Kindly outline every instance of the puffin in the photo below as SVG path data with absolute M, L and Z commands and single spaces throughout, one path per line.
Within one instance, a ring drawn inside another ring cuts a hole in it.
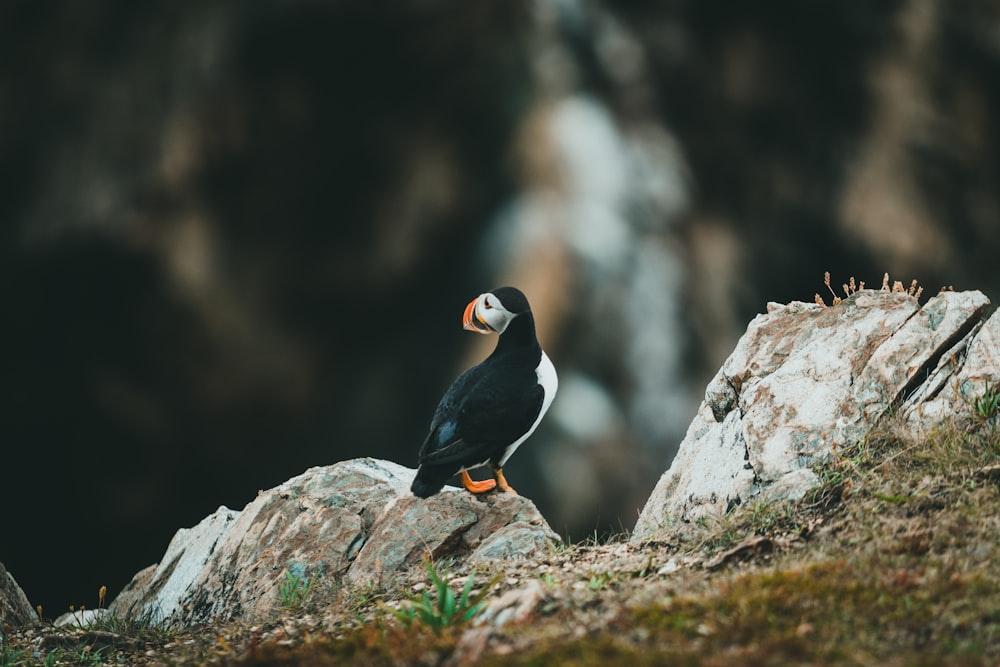
M 504 477 L 503 467 L 516 450 L 535 430 L 554 399 L 558 384 L 555 368 L 537 340 L 533 315 L 526 296 L 515 287 L 503 286 L 481 294 L 466 306 L 463 317 L 463 329 L 483 335 L 499 334 L 496 348 L 485 360 L 463 372 L 454 382 L 441 399 L 432 418 L 429 431 L 419 451 L 417 472 L 411 487 L 412 494 L 426 499 L 439 492 L 450 478 L 459 473 L 465 489 L 474 494 L 481 494 L 496 488 L 517 495 Z M 493 478 L 475 482 L 467 471 L 490 465 Z

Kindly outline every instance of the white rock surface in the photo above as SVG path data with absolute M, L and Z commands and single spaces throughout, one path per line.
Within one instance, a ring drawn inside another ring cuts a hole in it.
M 109 614 L 108 609 L 83 609 L 65 613 L 56 618 L 53 624 L 56 627 L 88 628 L 99 622 Z
M 885 412 L 921 390 L 940 360 L 941 387 L 950 381 L 965 395 L 980 393 L 987 378 L 1000 380 L 996 354 L 998 334 L 997 316 L 978 329 L 989 303 L 981 292 L 942 292 L 922 306 L 906 293 L 864 290 L 830 308 L 797 302 L 786 305 L 769 304 L 767 313 L 756 317 L 706 390 L 705 398 L 669 470 L 661 478 L 640 516 L 631 539 L 636 543 L 654 540 L 668 526 L 721 514 L 764 493 L 767 499 L 798 498 L 819 481 L 809 467 L 826 460 L 841 446 L 860 440 Z M 959 402 L 937 393 L 926 394 L 938 402 L 923 406 L 937 418 L 954 410 Z M 907 404 L 914 415 L 920 414 L 923 403 Z M 962 356 L 963 362 L 945 363 L 954 355 Z
M 210 562 L 220 540 L 227 534 L 240 513 L 222 506 L 191 529 L 180 529 L 170 542 L 159 566 L 153 566 L 139 573 L 114 601 L 113 609 L 135 617 L 143 617 L 155 621 L 171 617 L 179 610 L 182 600 L 192 584 Z M 142 593 L 148 590 L 156 590 L 156 598 L 143 598 Z

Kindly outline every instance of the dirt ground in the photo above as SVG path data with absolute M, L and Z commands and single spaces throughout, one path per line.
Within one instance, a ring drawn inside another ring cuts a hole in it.
M 749 504 L 718 520 L 678 526 L 659 543 L 630 546 L 625 535 L 599 543 L 560 546 L 534 559 L 506 562 L 488 571 L 463 569 L 445 561 L 416 567 L 391 586 L 347 594 L 336 581 L 319 581 L 283 597 L 268 623 L 230 623 L 168 631 L 143 622 L 106 619 L 90 629 L 65 630 L 47 626 L 8 634 L 0 665 L 217 665 L 226 666 L 363 664 L 368 665 L 657 665 L 992 665 L 1000 662 L 1000 429 L 972 419 L 916 436 L 891 422 L 817 471 L 824 483 L 801 501 L 777 505 Z

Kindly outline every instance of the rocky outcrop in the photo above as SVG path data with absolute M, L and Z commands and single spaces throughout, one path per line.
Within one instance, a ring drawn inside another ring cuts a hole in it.
M 38 618 L 26 596 L 12 576 L 6 569 L 4 565 L 0 562 L 0 638 L 2 638 L 2 631 L 4 627 L 17 627 L 38 624 Z
M 713 380 L 669 470 L 662 477 L 638 519 L 632 542 L 654 541 L 667 526 L 725 512 L 756 497 L 797 498 L 819 482 L 811 466 L 829 459 L 840 446 L 859 441 L 888 410 L 901 408 L 915 426 L 958 414 L 969 414 L 973 398 L 983 393 L 987 382 L 1000 383 L 997 352 L 1000 339 L 1000 320 L 997 315 L 982 322 L 990 301 L 980 292 L 942 292 L 922 305 L 906 292 L 861 290 L 833 307 L 795 302 L 786 305 L 768 304 L 768 312 L 755 318 Z
M 160 563 L 141 571 L 111 605 L 109 610 L 130 618 L 145 617 L 169 625 L 187 625 L 217 619 L 262 619 L 280 605 L 280 591 L 290 575 L 301 584 L 359 587 L 387 583 L 403 570 L 422 561 L 425 555 L 478 562 L 528 556 L 551 546 L 559 540 L 529 499 L 500 492 L 477 497 L 452 487 L 426 500 L 413 497 L 408 488 L 416 471 L 390 462 L 366 458 L 313 468 L 275 488 L 262 492 L 240 512 L 222 507 L 193 528 L 177 531 Z

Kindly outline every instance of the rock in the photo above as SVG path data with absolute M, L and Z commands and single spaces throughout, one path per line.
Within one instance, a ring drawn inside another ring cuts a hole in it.
M 528 498 L 499 493 L 477 496 L 450 487 L 426 500 L 415 498 L 408 489 L 416 471 L 393 463 L 367 458 L 313 468 L 275 488 L 262 492 L 239 513 L 222 507 L 193 528 L 177 532 L 159 565 L 141 571 L 110 606 L 111 611 L 129 618 L 144 617 L 173 627 L 215 620 L 262 619 L 281 605 L 280 590 L 291 571 L 303 584 L 320 582 L 357 587 L 389 582 L 402 571 L 421 562 L 424 557 L 484 560 L 527 556 L 559 540 Z
M 37 613 L 32 607 L 26 596 L 13 577 L 6 569 L 2 562 L 0 562 L 0 633 L 5 626 L 13 628 L 39 624 Z
M 916 392 L 904 403 L 903 412 L 911 426 L 918 428 L 929 427 L 952 415 L 967 413 L 974 416 L 976 399 L 983 396 L 988 388 L 997 389 L 1000 384 L 998 373 L 1000 366 L 1000 309 L 985 322 L 971 331 L 947 354 L 942 356 L 932 373 Z
M 503 561 L 521 557 L 525 554 L 536 554 L 552 547 L 553 544 L 560 542 L 560 537 L 550 530 L 539 530 L 537 524 L 530 516 L 530 512 L 524 511 L 522 520 L 515 520 L 490 535 L 479 544 L 469 557 L 470 562 L 483 564 L 498 561 Z
M 470 628 L 463 632 L 452 654 L 446 662 L 446 667 L 474 664 L 485 650 L 491 638 L 503 627 L 510 624 L 524 624 L 534 617 L 539 606 L 546 597 L 542 584 L 537 580 L 529 580 L 526 584 L 519 588 L 508 591 L 501 596 L 492 600 L 479 616 L 475 618 Z
M 769 486 L 761 489 L 761 498 L 766 501 L 799 500 L 805 496 L 807 492 L 820 484 L 820 477 L 809 468 L 802 468 L 785 474 Z
M 767 313 L 756 317 L 705 391 L 705 397 L 668 471 L 662 476 L 638 519 L 632 538 L 633 543 L 656 540 L 664 528 L 708 515 L 718 515 L 763 494 L 766 499 L 799 498 L 819 480 L 809 467 L 829 459 L 839 447 L 860 440 L 889 409 L 906 401 L 907 414 L 941 416 L 954 413 L 962 402 L 983 389 L 987 379 L 1000 380 L 996 354 L 1000 332 L 996 314 L 984 326 L 981 319 L 990 302 L 979 292 L 941 292 L 922 307 L 907 293 L 862 290 L 832 308 L 796 302 L 787 305 L 769 304 Z M 958 387 L 952 397 L 941 392 L 945 385 Z
M 87 628 L 94 625 L 110 614 L 109 609 L 82 609 L 64 613 L 53 622 L 54 627 L 64 627 Z
M 427 499 L 419 499 L 408 493 L 396 501 L 387 520 L 381 521 L 359 552 L 356 560 L 345 577 L 346 584 L 356 588 L 387 581 L 400 569 L 420 562 L 426 553 L 435 559 L 455 553 L 467 554 L 472 563 L 521 557 L 538 553 L 560 540 L 548 526 L 530 500 L 510 494 L 492 493 L 477 498 L 463 491 L 446 488 L 443 492 Z M 408 479 L 412 479 L 413 471 L 408 471 Z
M 491 602 L 479 617 L 475 621 L 475 627 L 489 626 L 495 629 L 499 629 L 511 623 L 524 623 L 530 619 L 539 605 L 546 597 L 541 582 L 532 579 L 519 588 L 511 590 Z
M 115 599 L 109 608 L 123 616 L 134 618 L 145 618 L 154 622 L 171 617 L 176 613 L 188 587 L 208 565 L 220 540 L 227 534 L 240 513 L 221 506 L 214 513 L 192 528 L 179 530 L 169 544 L 160 564 L 140 571 Z M 147 599 L 150 591 L 155 592 L 155 600 Z

